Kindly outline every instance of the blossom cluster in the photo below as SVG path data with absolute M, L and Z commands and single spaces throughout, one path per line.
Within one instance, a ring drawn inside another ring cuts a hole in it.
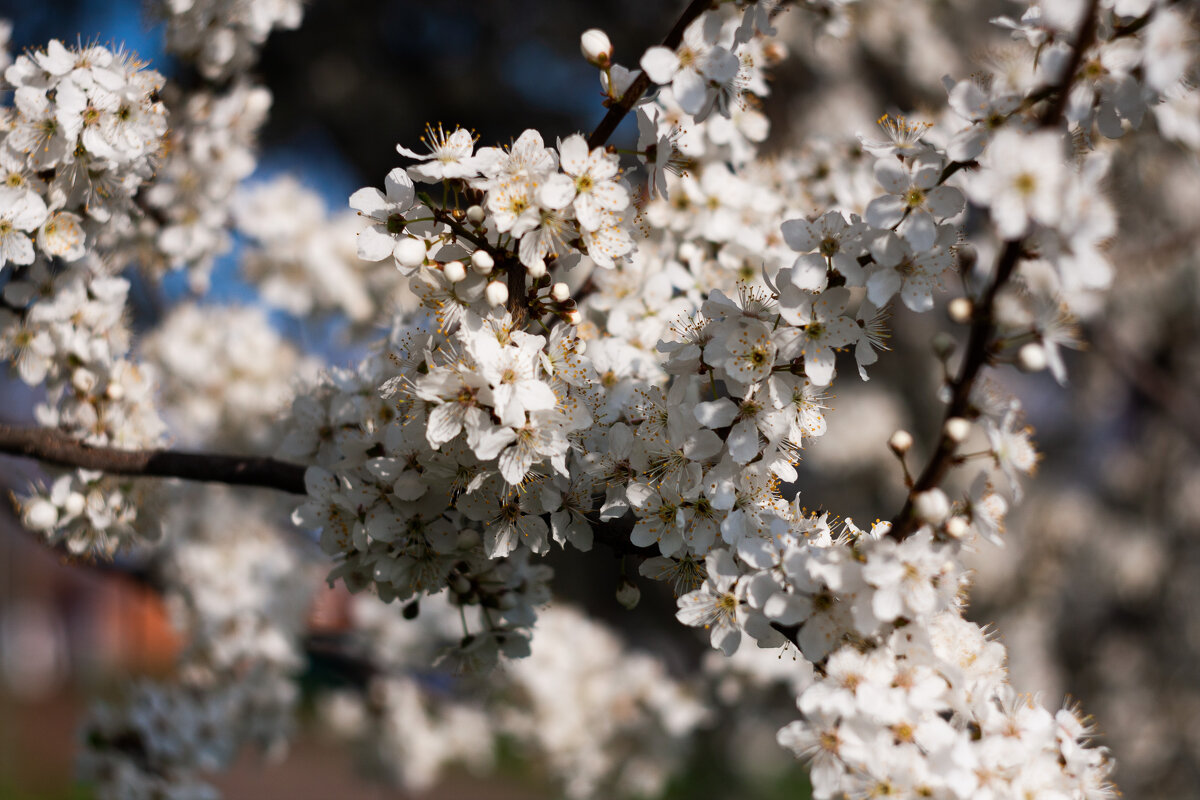
M 297 316 L 340 313 L 356 325 L 369 325 L 394 314 L 412 311 L 419 302 L 409 288 L 409 280 L 389 264 L 366 262 L 358 257 L 355 238 L 362 226 L 358 215 L 349 209 L 330 216 L 321 198 L 289 176 L 242 188 L 234 197 L 232 210 L 235 227 L 251 243 L 242 258 L 241 273 L 256 285 L 263 302 Z
M 459 305 L 474 303 L 483 314 L 489 306 L 503 305 L 510 295 L 509 284 L 524 290 L 525 273 L 536 282 L 545 277 L 550 264 L 570 266 L 585 253 L 593 263 L 610 268 L 634 248 L 629 232 L 629 189 L 621 179 L 617 157 L 601 148 L 591 148 L 580 134 L 569 136 L 553 148 L 546 147 L 539 131 L 526 130 L 508 148 L 484 147 L 475 152 L 475 138 L 461 127 L 448 134 L 431 126 L 424 141 L 430 152 L 423 155 L 398 145 L 401 155 L 423 162 L 407 169 L 397 168 L 388 174 L 384 191 L 364 187 L 351 197 L 350 204 L 371 223 L 358 237 L 358 255 L 369 262 L 391 259 L 404 275 L 418 275 L 425 288 L 413 288 L 429 302 L 439 302 L 441 295 L 450 294 Z M 414 181 L 443 182 L 471 202 L 468 208 L 437 210 L 418 195 Z M 475 277 L 469 281 L 464 262 L 469 258 L 473 274 L 490 279 L 482 292 Z M 505 283 L 496 278 L 512 274 L 521 281 Z M 464 251 L 459 236 L 474 247 Z
M 581 473 L 605 495 L 600 520 L 634 516 L 629 544 L 661 553 L 642 564 L 642 574 L 675 582 L 682 623 L 708 628 L 714 647 L 732 654 L 746 632 L 765 647 L 786 645 L 786 629 L 806 661 L 825 665 L 845 649 L 877 651 L 882 659 L 912 659 L 896 637 L 961 623 L 959 597 L 966 580 L 959 553 L 978 536 L 995 536 L 1008 503 L 984 473 L 958 505 L 938 488 L 915 496 L 916 534 L 895 537 L 883 522 L 864 532 L 847 519 L 842 533 L 779 494 L 779 484 L 797 480 L 795 466 L 806 439 L 823 433 L 822 393 L 836 378 L 837 351 L 852 346 L 862 378 L 885 338 L 880 309 L 897 296 L 911 311 L 927 311 L 955 259 L 967 198 L 991 211 L 999 236 L 1007 242 L 1034 232 L 1069 244 L 1039 251 L 1051 280 L 1005 296 L 1003 326 L 1030 340 L 1020 353 L 1024 364 L 1048 366 L 1066 329 L 1058 304 L 1069 291 L 1103 287 L 1105 269 L 1082 272 L 1071 255 L 1110 236 L 1108 205 L 1093 196 L 1106 162 L 1098 156 L 1076 169 L 1061 167 L 1068 144 L 1059 134 L 1038 130 L 1032 102 L 1018 102 L 990 125 L 1004 129 L 958 154 L 980 166 L 959 188 L 948 181 L 965 165 L 925 136 L 928 126 L 884 117 L 884 141 L 865 141 L 860 167 L 879 188 L 831 198 L 836 208 L 810 219 L 791 217 L 792 199 L 747 191 L 755 166 L 722 160 L 729 147 L 697 148 L 686 158 L 690 175 L 651 176 L 662 197 L 646 207 L 646 234 L 631 258 L 594 275 L 598 290 L 582 304 L 583 374 L 597 385 L 593 392 L 574 392 L 569 382 L 552 393 L 535 365 L 546 338 L 514 331 L 512 320 L 466 310 L 479 291 L 438 304 L 438 338 L 457 331 L 452 368 L 440 362 L 441 340 L 419 344 L 425 360 L 394 356 L 402 373 L 385 382 L 382 395 L 396 395 L 403 420 L 422 419 L 428 452 L 405 456 L 416 474 L 392 471 L 392 495 L 428 496 L 420 477 L 433 451 L 465 434 L 467 462 L 455 457 L 463 497 L 455 507 L 484 524 L 483 555 L 506 556 L 522 543 L 536 554 L 547 549 L 546 506 L 504 487 L 539 485 Z M 983 723 L 973 705 L 1006 704 L 1002 675 L 972 700 L 966 682 L 942 682 L 939 703 L 895 708 L 896 719 L 860 721 L 847 711 L 823 720 L 836 731 L 885 730 L 903 720 L 943 725 L 937 745 L 958 752 L 958 768 L 965 776 L 995 754 L 963 748 Z M 815 775 L 821 797 L 899 781 L 892 769 L 927 771 L 911 780 L 969 797 L 979 782 L 929 766 L 941 757 L 932 742 L 878 762 L 877 751 L 831 750 L 832 768 Z M 1064 723 L 1069 733 L 1030 740 L 1012 764 L 1025 764 L 1041 752 L 1053 770 L 1015 774 L 995 764 L 996 781 L 1041 780 L 1046 787 L 1103 786 L 1109 763 L 1102 749 L 1072 757 L 1087 731 Z M 1018 496 L 1017 473 L 1031 471 L 1037 461 L 1010 402 L 979 397 L 973 414 L 987 434 L 994 468 L 1010 481 L 1009 499 Z M 414 207 L 411 180 L 399 169 L 389 176 L 388 192 L 358 192 L 351 202 L 378 223 L 359 247 L 402 260 L 404 215 Z M 395 535 L 379 502 L 357 502 L 359 520 L 347 513 L 356 501 L 325 500 L 334 485 L 326 480 L 311 505 L 333 510 L 313 521 L 362 552 L 378 534 L 386 542 Z M 657 127 L 673 103 L 704 117 L 706 102 L 727 110 L 712 74 L 699 81 L 680 67 L 682 93 L 694 85 L 713 90 L 677 101 L 663 91 L 644 117 Z M 923 668 L 940 675 L 963 648 L 968 664 L 991 646 L 978 631 L 933 654 Z M 751 282 L 730 299 L 711 278 L 749 268 Z M 704 17 L 685 36 L 683 64 L 714 43 L 699 37 Z M 542 414 L 581 407 L 577 429 L 542 424 Z M 565 470 L 569 434 L 594 455 Z M 957 445 L 970 434 L 973 422 L 955 418 L 945 434 Z M 669 128 L 656 141 L 679 165 L 685 159 Z M 814 687 L 798 697 L 808 732 L 823 722 L 806 701 Z M 589 323 L 607 317 L 606 337 L 593 343 Z M 454 276 L 467 281 L 461 262 L 439 260 Z M 589 528 L 590 499 L 579 504 L 581 524 Z M 1036 74 L 1023 92 L 1031 97 L 1045 82 Z M 1046 211 L 1066 202 L 1076 217 Z M 352 498 L 355 485 L 345 481 L 335 491 Z M 524 146 L 546 152 L 527 132 Z M 706 132 L 692 114 L 693 135 Z M 782 740 L 798 741 L 794 725 Z M 622 288 L 646 286 L 642 296 Z
M 141 351 L 143 358 L 157 366 L 161 403 L 174 437 L 189 444 L 261 452 L 271 450 L 272 425 L 279 412 L 292 401 L 290 387 L 304 381 L 305 372 L 316 373 L 314 359 L 302 359 L 294 347 L 271 327 L 264 312 L 251 308 L 201 306 L 182 303 L 166 316 L 158 328 L 142 340 Z
M 275 730 L 294 702 L 294 695 L 278 696 L 279 683 L 269 679 L 264 682 L 256 672 L 246 672 L 238 681 L 209 685 L 162 683 L 144 679 L 130 686 L 119 700 L 94 704 L 82 728 L 84 745 L 77 760 L 80 777 L 94 786 L 98 796 L 134 798 L 170 797 L 215 800 L 221 796 L 217 789 L 204 781 L 199 775 L 229 767 L 241 742 L 252 739 L 260 729 Z
M 553 570 L 540 560 L 554 549 L 606 547 L 638 560 L 637 574 L 674 590 L 676 619 L 729 659 L 767 649 L 801 717 L 778 731 L 777 742 L 809 765 L 815 797 L 1111 797 L 1111 759 L 1076 708 L 1051 711 L 1009 686 L 1002 645 L 964 616 L 968 554 L 1002 541 L 1005 518 L 1039 460 L 1017 399 L 979 374 L 1001 363 L 1067 380 L 1062 349 L 1076 346 L 1075 317 L 1093 313 L 1114 275 L 1108 247 L 1119 226 L 1106 188 L 1118 144 L 1153 117 L 1164 136 L 1195 143 L 1195 43 L 1185 37 L 1186 12 L 1156 1 L 1026 2 L 1022 15 L 995 20 L 1017 46 L 1000 68 L 942 80 L 947 110 L 931 123 L 886 113 L 875 136 L 817 141 L 765 158 L 767 69 L 787 52 L 775 38 L 778 4 L 764 0 L 712 7 L 639 58 L 641 73 L 618 65 L 604 33 L 585 32 L 581 51 L 598 71 L 607 106 L 637 115 L 639 169 L 625 170 L 616 151 L 578 132 L 554 141 L 529 128 L 506 147 L 480 147 L 468 129 L 428 127 L 424 153 L 398 146 L 408 164 L 349 197 L 350 212 L 330 218 L 319 199 L 288 177 L 237 189 L 256 164 L 252 146 L 270 95 L 239 80 L 186 95 L 168 154 L 161 78 L 126 53 L 58 44 L 18 58 L 4 73 L 17 92 L 0 145 L 0 268 L 5 268 L 0 351 L 27 385 L 47 385 L 37 420 L 86 443 L 130 449 L 158 446 L 167 434 L 155 402 L 183 441 L 265 453 L 305 466 L 304 499 L 290 518 L 353 600 L 350 627 L 363 637 L 368 690 L 322 701 L 332 726 L 366 745 L 399 784 L 423 789 L 452 762 L 486 769 L 495 736 L 511 736 L 543 758 L 573 798 L 657 791 L 708 715 L 686 687 L 573 611 L 551 606 Z M 230 762 L 236 742 L 282 742 L 295 704 L 310 556 L 284 542 L 263 509 L 236 517 L 167 515 L 174 537 L 160 553 L 172 609 L 190 638 L 176 683 L 142 684 L 123 708 L 100 706 L 89 723 L 85 770 L 108 796 L 212 796 L 193 774 Z M 952 290 L 947 315 L 970 332 L 934 338 L 947 410 L 928 469 L 914 477 L 908 460 L 921 450 L 903 429 L 886 441 L 910 490 L 899 515 L 864 527 L 809 498 L 801 459 L 830 428 L 840 377 L 867 381 L 888 348 L 890 316 L 912 321 Z M 152 278 L 182 266 L 199 290 L 233 223 L 248 241 L 242 267 L 268 303 L 296 314 L 342 314 L 358 334 L 383 316 L 390 332 L 355 366 L 295 380 L 307 362 L 257 312 L 182 306 L 164 317 L 136 351 L 163 375 L 157 398 L 152 367 L 134 361 L 125 310 L 132 282 L 114 271 L 136 263 Z M 137 539 L 148 516 L 133 482 L 81 470 L 21 499 L 23 522 L 73 553 L 108 555 Z M 295 1 L 167 2 L 169 42 L 213 81 L 245 69 L 270 29 L 299 24 Z M 505 696 L 486 711 L 463 694 L 430 692 L 417 672 L 436 657 Z M 847 2 L 802 3 L 841 31 Z M 633 607 L 640 591 L 623 576 L 618 601 Z M 442 183 L 441 203 L 418 186 Z M 587 698 L 564 712 L 561 697 Z
M 258 50 L 274 29 L 296 29 L 303 19 L 303 3 L 299 0 L 159 0 L 157 10 L 167 21 L 167 48 L 193 61 L 204 78 L 215 81 L 235 75 L 254 65 L 258 58 Z
M 300 548 L 293 547 L 273 520 L 273 510 L 265 504 L 239 500 L 230 493 L 190 487 L 162 518 L 168 533 L 150 570 L 167 586 L 166 606 L 185 640 L 173 680 L 140 680 L 116 701 L 95 702 L 83 727 L 84 743 L 79 760 L 80 775 L 94 784 L 99 796 L 217 798 L 221 794 L 205 780 L 207 774 L 226 768 L 244 746 L 252 745 L 269 754 L 282 755 L 294 730 L 299 692 L 296 678 L 305 663 L 301 646 L 313 584 L 319 577 Z
M 172 128 L 169 134 L 169 148 L 158 169 L 156 179 L 139 198 L 147 213 L 139 221 L 134 239 L 126 245 L 128 258 L 150 273 L 159 274 L 178 269 L 186 270 L 190 286 L 197 291 L 207 290 L 215 259 L 230 249 L 231 198 L 236 187 L 256 169 L 255 140 L 271 106 L 272 98 L 268 90 L 244 81 L 236 81 L 222 90 L 205 90 L 188 95 L 185 102 L 172 105 Z
M 129 284 L 125 279 L 106 274 L 104 264 L 92 254 L 54 275 L 41 259 L 30 266 L 20 280 L 9 280 L 3 291 L 4 308 L 0 308 L 0 349 L 11 361 L 22 381 L 33 387 L 45 383 L 46 397 L 34 410 L 39 421 L 89 443 L 131 449 L 156 445 L 167 431 L 154 403 L 154 369 L 129 358 L 130 334 L 122 316 Z M 34 490 L 20 501 L 25 523 L 75 554 L 109 555 L 141 538 L 157 539 L 157 525 L 138 511 L 145 492 L 128 481 L 86 470 L 58 477 L 50 490 Z
M 5 79 L 13 90 L 13 107 L 8 110 L 0 151 L 3 155 L 4 186 L 0 192 L 0 268 L 33 264 L 35 256 L 75 261 L 100 239 L 118 236 L 133 224 L 135 192 L 151 178 L 167 127 L 164 105 L 156 97 L 165 80 L 131 53 L 98 46 L 70 48 L 53 39 L 45 50 L 19 56 L 5 71 Z
M 503 736 L 523 755 L 539 762 L 563 784 L 567 796 L 574 798 L 657 793 L 688 751 L 691 733 L 709 720 L 693 686 L 676 682 L 652 656 L 624 647 L 614 633 L 577 610 L 560 605 L 544 610 L 529 657 L 510 662 L 506 668 L 486 676 L 488 692 L 482 697 L 468 685 L 449 694 L 423 684 L 419 676 L 445 643 L 451 642 L 460 623 L 457 610 L 440 595 L 423 602 L 416 620 L 399 619 L 390 607 L 366 595 L 358 595 L 350 611 L 357 634 L 362 635 L 376 671 L 363 694 L 341 690 L 326 695 L 321 702 L 322 713 L 339 736 L 365 742 L 377 763 L 407 790 L 424 790 L 453 763 L 477 772 L 491 765 L 496 737 Z M 559 701 L 565 695 L 577 699 L 568 710 Z
M 147 213 L 141 217 L 134 239 L 126 244 L 126 259 L 155 274 L 184 268 L 193 291 L 206 292 L 215 258 L 231 249 L 231 202 L 239 185 L 254 172 L 257 165 L 256 139 L 272 104 L 271 92 L 244 76 L 258 60 L 259 49 L 273 28 L 296 28 L 302 19 L 302 5 L 294 0 L 163 0 L 155 10 L 166 19 L 166 47 L 173 55 L 193 65 L 208 82 L 188 93 L 169 92 L 172 127 L 155 181 L 139 199 Z
M 536 446 L 541 440 L 562 437 L 563 423 L 548 413 L 554 410 L 554 392 L 539 379 L 541 337 L 518 334 L 526 346 L 501 345 L 496 334 L 514 332 L 481 324 L 467 337 L 501 362 L 469 362 L 478 370 L 485 363 L 489 372 L 469 385 L 451 368 L 439 384 L 435 361 L 426 367 L 423 358 L 433 335 L 398 332 L 387 349 L 368 359 L 355 371 L 334 372 L 313 392 L 297 399 L 292 422 L 279 448 L 280 455 L 316 464 L 305 473 L 309 499 L 293 516 L 298 525 L 321 531 L 321 547 L 340 562 L 329 577 L 343 579 L 353 592 L 372 586 L 385 601 L 450 590 L 458 603 L 492 609 L 485 617 L 486 629 L 463 639 L 464 656 L 487 663 L 503 651 L 513 655 L 525 652 L 535 607 L 549 599 L 550 568 L 529 562 L 529 554 L 546 550 L 547 531 L 538 497 L 513 491 L 498 473 L 500 460 L 509 468 L 549 456 L 561 462 L 565 452 L 541 453 Z M 427 372 L 426 392 L 449 386 L 448 400 L 429 412 L 442 418 L 440 426 L 426 427 L 390 396 L 403 386 L 406 399 L 419 372 Z M 494 425 L 489 412 L 510 414 Z

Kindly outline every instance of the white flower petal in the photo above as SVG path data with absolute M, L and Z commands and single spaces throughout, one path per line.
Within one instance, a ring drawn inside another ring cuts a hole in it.
M 397 243 L 396 238 L 389 234 L 384 225 L 374 225 L 359 233 L 357 243 L 357 252 L 360 259 L 372 262 L 379 262 L 393 253 Z
M 411 207 L 415 199 L 415 189 L 414 184 L 405 169 L 397 167 L 390 172 L 385 179 L 386 196 L 388 201 L 396 207 L 391 210 L 392 213 L 402 213 Z
M 792 283 L 796 288 L 806 291 L 817 293 L 824 291 L 828 284 L 828 267 L 824 257 L 814 253 L 810 253 L 797 258 L 790 275 Z
M 589 149 L 586 141 L 582 135 L 574 134 L 559 143 L 560 165 L 563 171 L 573 176 L 580 176 L 586 171 L 588 164 Z
M 679 68 L 679 60 L 674 51 L 657 45 L 647 50 L 640 60 L 640 65 L 650 79 L 656 84 L 664 85 L 672 82 Z
M 381 191 L 373 187 L 366 187 L 358 190 L 349 197 L 349 204 L 351 208 L 364 214 L 382 221 L 386 220 L 388 205 L 387 199 Z
M 697 404 L 694 410 L 694 414 L 697 420 L 707 428 L 720 428 L 730 425 L 738 414 L 738 406 L 728 398 L 720 398 L 720 399 Z

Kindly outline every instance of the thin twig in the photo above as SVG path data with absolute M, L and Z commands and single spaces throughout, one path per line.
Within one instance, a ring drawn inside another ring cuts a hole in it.
M 942 421 L 955 417 L 971 417 L 971 395 L 977 379 L 991 352 L 996 329 L 994 318 L 995 301 L 1000 291 L 1011 278 L 1024 250 L 1024 239 L 1007 241 L 999 256 L 991 284 L 976 304 L 965 353 L 957 378 L 953 382 L 951 400 Z M 957 443 L 945 434 L 943 424 L 937 447 L 923 471 L 914 483 L 899 514 L 893 520 L 892 536 L 903 540 L 916 530 L 918 522 L 914 513 L 914 497 L 939 485 L 953 465 Z M 1060 125 L 1065 110 L 1070 89 L 1085 53 L 1095 39 L 1099 0 L 1090 0 L 1072 51 L 1070 60 L 1063 72 L 1061 80 L 1050 96 L 1051 102 L 1039 120 L 1041 128 Z
M 588 145 L 590 149 L 603 146 L 628 113 L 650 87 L 651 82 L 649 77 L 643 69 L 615 105 L 611 106 L 608 112 L 588 138 Z M 713 5 L 712 0 L 693 0 L 685 10 L 661 43 L 663 47 L 673 50 L 678 47 L 688 26 Z
M 976 306 L 970 330 L 966 352 L 958 376 L 954 381 L 952 397 L 944 418 L 975 416 L 970 414 L 971 394 L 978 376 L 987 359 L 995 328 L 993 312 L 996 297 L 1013 273 L 1022 253 L 1022 243 L 1019 239 L 1007 242 L 999 258 L 994 279 L 983 297 Z M 944 433 L 944 427 L 937 449 L 913 485 L 901 513 L 893 520 L 893 536 L 903 540 L 914 531 L 917 522 L 913 513 L 913 497 L 940 484 L 951 467 L 957 443 Z

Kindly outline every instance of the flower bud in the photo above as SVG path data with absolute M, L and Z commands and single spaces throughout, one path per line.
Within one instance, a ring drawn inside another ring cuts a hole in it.
M 479 275 L 489 275 L 492 271 L 494 267 L 494 261 L 490 254 L 483 250 L 476 250 L 471 256 L 472 267 Z
M 913 499 L 913 509 L 918 519 L 924 523 L 939 524 L 950 515 L 950 502 L 945 493 L 940 489 L 935 488 L 916 494 Z
M 476 226 L 481 225 L 486 216 L 484 209 L 478 205 L 472 205 L 466 209 L 466 217 L 469 222 Z
M 567 323 L 573 326 L 579 325 L 582 321 L 582 313 L 577 309 L 572 309 L 564 316 Z M 581 353 L 583 351 L 576 351 Z
M 965 297 L 959 297 L 952 300 L 948 306 L 948 313 L 951 320 L 958 324 L 966 324 L 970 322 L 973 314 L 973 304 L 971 300 Z
M 939 358 L 944 359 L 949 357 L 954 351 L 956 344 L 954 337 L 944 331 L 938 333 L 933 337 L 932 346 L 935 353 Z
M 537 261 L 526 267 L 527 271 L 532 278 L 536 280 L 546 275 L 547 270 L 544 261 Z
M 394 258 L 400 266 L 407 269 L 414 269 L 424 263 L 426 256 L 426 246 L 422 240 L 406 237 L 397 244 L 394 250 Z
M 569 299 L 570 295 L 570 290 L 566 283 L 558 282 L 551 287 L 550 295 L 555 301 L 560 303 Z
M 914 442 L 913 438 L 909 432 L 901 429 L 894 432 L 888 441 L 888 446 L 898 455 L 904 455 L 912 446 Z
M 58 521 L 58 510 L 56 506 L 43 498 L 39 497 L 33 499 L 23 510 L 23 524 L 32 530 L 45 531 L 51 530 Z
M 460 261 L 456 260 L 446 263 L 443 267 L 443 272 L 447 279 L 452 283 L 456 283 L 465 279 L 466 275 L 466 270 L 465 265 Z
M 104 392 L 105 396 L 110 400 L 117 401 L 123 398 L 125 394 L 124 387 L 115 382 L 109 382 L 106 386 Z
M 1044 349 L 1040 344 L 1034 343 L 1028 343 L 1020 348 L 1017 357 L 1017 363 L 1020 369 L 1027 372 L 1039 372 L 1047 368 L 1047 360 Z
M 962 515 L 954 515 L 947 520 L 945 524 L 945 532 L 951 537 L 955 539 L 962 539 L 967 533 L 969 529 L 969 523 Z
M 616 591 L 616 601 L 623 607 L 628 610 L 633 610 L 638 604 L 640 600 L 640 589 L 627 579 L 623 579 L 621 584 Z
M 485 292 L 486 299 L 489 305 L 494 306 L 502 306 L 507 302 L 509 295 L 507 287 L 503 282 L 497 281 L 492 281 L 487 284 Z
M 67 497 L 62 506 L 67 516 L 73 517 L 82 514 L 87 505 L 87 501 L 83 494 L 76 492 L 71 492 Z
M 593 28 L 583 32 L 580 41 L 581 52 L 588 62 L 600 68 L 604 68 L 611 63 L 612 51 L 612 45 L 606 34 L 601 30 Z
M 970 433 L 971 423 L 967 420 L 961 417 L 953 417 L 946 420 L 943 429 L 944 435 L 951 441 L 957 444 L 963 442 Z

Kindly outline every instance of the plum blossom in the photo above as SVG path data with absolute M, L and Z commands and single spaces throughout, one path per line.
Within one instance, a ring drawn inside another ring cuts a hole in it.
M 734 587 L 740 574 L 728 550 L 720 549 L 710 553 L 706 559 L 707 579 L 702 587 L 679 598 L 677 617 L 683 624 L 694 627 L 703 626 L 710 631 L 712 646 L 731 656 L 739 647 L 741 640 L 740 624 L 742 601 Z

